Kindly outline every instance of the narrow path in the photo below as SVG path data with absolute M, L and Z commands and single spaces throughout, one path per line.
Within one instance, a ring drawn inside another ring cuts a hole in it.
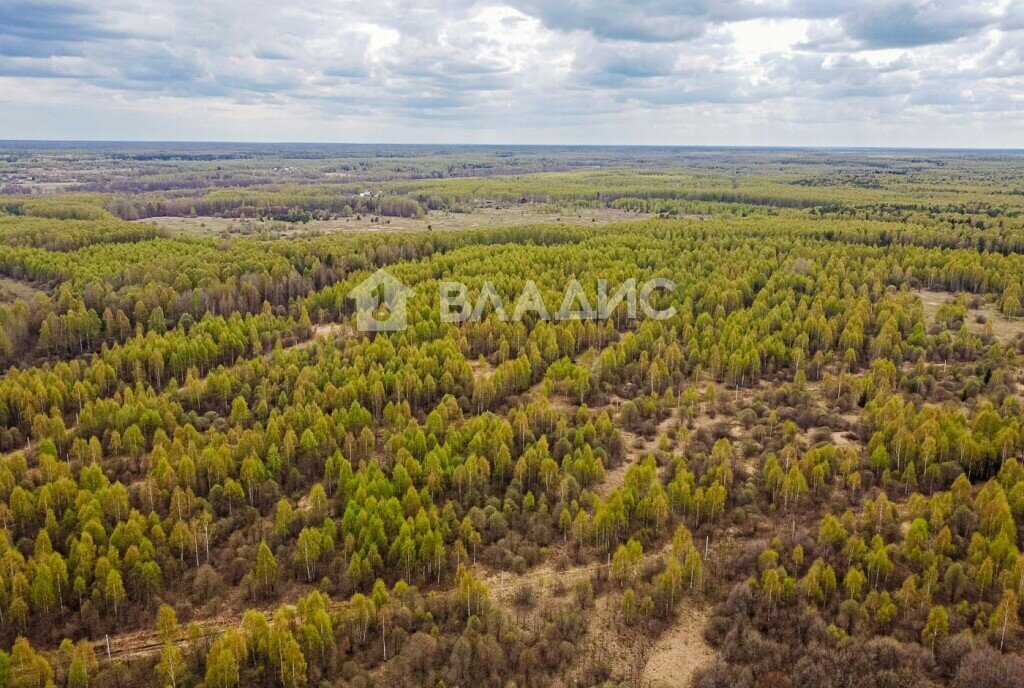
M 681 604 L 675 622 L 654 645 L 642 674 L 641 685 L 645 688 L 682 688 L 691 686 L 698 671 L 708 665 L 715 655 L 715 651 L 704 638 L 704 631 L 710 619 L 709 610 L 690 604 Z

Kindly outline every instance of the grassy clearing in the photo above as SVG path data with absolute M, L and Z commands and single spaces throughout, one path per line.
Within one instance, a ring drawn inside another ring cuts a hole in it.
M 971 333 L 981 335 L 985 333 L 986 325 L 991 325 L 991 331 L 996 340 L 1003 343 L 1012 342 L 1024 329 L 1024 318 L 1009 318 L 1003 314 L 991 303 L 978 301 L 971 294 L 940 291 L 916 290 L 916 294 L 921 301 L 925 316 L 926 323 L 930 326 L 937 323 L 937 318 L 940 314 L 940 309 L 945 305 L 960 302 L 964 304 L 966 314 L 963 321 Z
M 637 213 L 615 208 L 557 208 L 543 204 L 524 204 L 503 207 L 479 208 L 467 213 L 458 213 L 442 211 L 430 213 L 422 218 L 408 218 L 368 216 L 309 221 L 304 223 L 294 223 L 200 216 L 196 217 L 156 217 L 137 221 L 155 224 L 173 233 L 197 236 L 242 236 L 266 231 L 283 236 L 297 236 L 314 232 L 325 233 L 380 231 L 423 231 L 508 226 L 555 222 L 571 224 L 601 224 L 650 217 L 645 213 Z

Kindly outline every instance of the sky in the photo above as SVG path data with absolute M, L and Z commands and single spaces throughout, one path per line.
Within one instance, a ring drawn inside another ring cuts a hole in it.
M 1024 148 L 1024 0 L 973 1 L 937 0 L 435 0 L 0 0 L 0 139 L 286 141 L 452 143 L 863 146 Z

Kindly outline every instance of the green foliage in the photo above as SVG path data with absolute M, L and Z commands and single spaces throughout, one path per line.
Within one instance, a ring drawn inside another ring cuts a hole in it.
M 981 305 L 991 317 L 1018 317 L 1024 272 L 1019 194 L 1008 193 L 1000 163 L 955 161 L 905 179 L 808 163 L 797 173 L 738 177 L 711 158 L 695 169 L 612 169 L 476 178 L 400 179 L 379 160 L 337 168 L 382 175 L 368 198 L 359 184 L 254 184 L 242 162 L 226 162 L 229 188 L 68 197 L 4 200 L 0 228 L 0 274 L 23 294 L 0 306 L 0 358 L 11 367 L 0 380 L 0 636 L 12 652 L 0 655 L 0 678 L 89 686 L 101 670 L 90 643 L 49 648 L 53 628 L 105 633 L 147 630 L 137 610 L 158 607 L 152 664 L 161 683 L 176 686 L 313 685 L 373 668 L 383 681 L 433 685 L 540 685 L 569 671 L 595 595 L 611 595 L 627 634 L 658 633 L 689 601 L 724 601 L 737 620 L 736 642 L 787 643 L 788 660 L 764 680 L 783 685 L 820 653 L 888 637 L 937 653 L 965 632 L 1003 651 L 1019 650 L 1020 530 L 1024 525 L 1023 408 L 1016 395 L 1020 340 L 998 338 L 976 320 Z M 445 232 L 214 239 L 181 236 L 113 218 L 192 213 L 275 217 L 298 223 L 350 212 L 446 212 L 484 200 L 653 212 L 666 216 L 589 228 L 558 224 Z M 661 298 L 675 313 L 665 320 L 626 318 L 626 304 L 604 321 L 512 318 L 524 280 L 532 280 L 548 313 L 557 311 L 572 279 L 592 305 L 601 302 L 599 278 L 611 285 L 669 277 L 678 287 Z M 522 621 L 489 592 L 482 570 L 522 572 L 553 555 L 615 581 L 546 600 Z M 382 265 L 413 289 L 407 330 L 370 336 L 355 331 L 350 290 Z M 440 282 L 461 279 L 473 301 L 490 282 L 505 308 L 484 307 L 479 322 L 443 323 L 436 310 Z M 173 608 L 199 614 L 236 603 L 275 611 L 240 610 L 200 651 L 201 626 L 182 634 Z M 918 291 L 962 292 L 927 317 Z M 531 154 L 494 171 L 544 166 Z M 435 160 L 414 164 L 445 178 Z M 183 181 L 144 165 L 161 182 Z M 949 678 L 929 663 L 929 681 Z

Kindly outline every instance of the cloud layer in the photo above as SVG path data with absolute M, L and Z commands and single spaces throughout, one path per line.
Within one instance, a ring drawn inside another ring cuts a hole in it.
M 288 3 L 266 0 L 8 0 L 0 4 L 0 138 L 94 138 L 476 142 L 851 145 L 1024 146 L 1024 0 L 966 3 L 950 0 L 736 0 L 725 2 L 710 0 L 436 0 L 298 0 Z

